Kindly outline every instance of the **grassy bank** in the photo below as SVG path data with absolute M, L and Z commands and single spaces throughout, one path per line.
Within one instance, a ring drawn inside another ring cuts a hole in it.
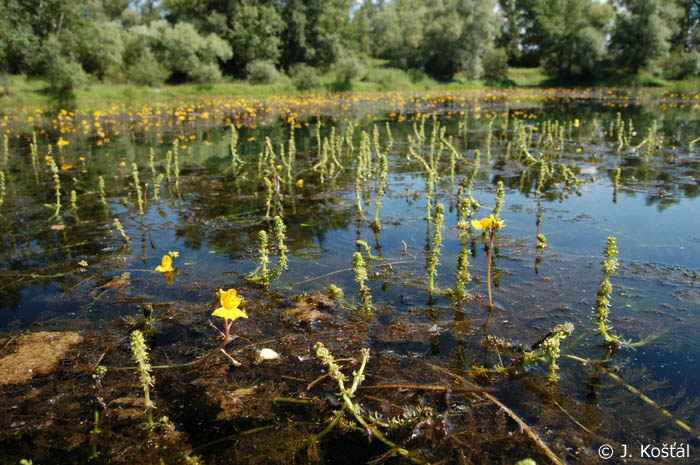
M 668 81 L 647 74 L 610 76 L 601 81 L 580 83 L 557 83 L 548 78 L 540 68 L 511 68 L 506 79 L 486 79 L 474 80 L 458 75 L 450 82 L 437 82 L 423 73 L 382 67 L 371 67 L 362 78 L 346 83 L 338 82 L 335 72 L 330 71 L 321 76 L 321 86 L 313 90 L 320 92 L 359 91 L 397 91 L 456 90 L 483 88 L 522 87 L 596 86 L 605 87 L 654 87 L 694 93 L 700 89 L 700 80 Z M 185 100 L 210 96 L 237 95 L 247 96 L 286 95 L 299 93 L 291 78 L 285 76 L 270 84 L 252 84 L 245 80 L 229 79 L 213 84 L 196 84 L 192 83 L 151 87 L 120 83 L 95 82 L 87 87 L 76 90 L 71 99 L 75 105 L 88 105 L 103 102 L 126 101 L 165 101 L 174 99 Z M 45 79 L 20 76 L 7 76 L 11 95 L 0 95 L 0 105 L 43 105 L 56 103 L 57 98 L 47 93 L 48 83 Z

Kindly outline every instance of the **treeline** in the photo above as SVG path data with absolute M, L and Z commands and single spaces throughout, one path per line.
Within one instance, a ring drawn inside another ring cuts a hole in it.
M 541 66 L 550 76 L 562 79 L 596 79 L 610 73 L 635 73 L 643 69 L 672 80 L 700 73 L 700 0 L 614 0 L 606 3 L 590 0 L 365 0 L 360 4 L 352 0 L 7 0 L 0 3 L 0 73 L 38 75 L 47 77 L 54 92 L 65 92 L 95 79 L 150 85 L 184 82 L 215 82 L 225 75 L 244 77 L 255 83 L 273 82 L 282 72 L 292 77 L 298 89 L 318 86 L 319 74 L 334 68 L 339 80 L 348 82 L 367 72 L 370 57 L 385 59 L 388 67 L 425 74 L 439 80 L 451 80 L 457 72 L 468 78 L 505 77 L 508 66 Z

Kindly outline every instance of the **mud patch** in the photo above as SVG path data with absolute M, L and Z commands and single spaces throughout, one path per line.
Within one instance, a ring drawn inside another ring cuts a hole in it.
M 18 347 L 16 351 L 0 359 L 0 385 L 22 383 L 27 381 L 37 374 L 44 374 L 50 372 L 57 364 L 71 346 L 82 341 L 82 336 L 76 332 L 56 332 L 40 331 L 19 336 L 16 342 Z

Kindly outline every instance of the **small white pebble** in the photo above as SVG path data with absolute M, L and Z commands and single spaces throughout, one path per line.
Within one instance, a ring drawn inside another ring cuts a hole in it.
M 268 348 L 264 348 L 259 351 L 258 356 L 258 361 L 260 362 L 268 360 L 273 360 L 278 359 L 281 357 L 278 353 L 271 349 Z

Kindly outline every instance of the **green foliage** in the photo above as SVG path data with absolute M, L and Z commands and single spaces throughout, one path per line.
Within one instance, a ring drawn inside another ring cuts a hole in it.
M 82 66 L 87 73 L 94 74 L 101 80 L 110 68 L 116 68 L 121 65 L 124 48 L 121 33 L 121 27 L 117 22 L 96 21 L 88 23 L 84 29 L 67 35 L 66 41 L 71 43 L 70 48 L 76 50 L 78 58 Z
M 451 79 L 456 72 L 461 70 L 473 77 L 479 77 L 482 73 L 481 57 L 486 50 L 491 47 L 492 41 L 483 39 L 494 35 L 497 22 L 492 1 L 461 0 L 395 0 L 384 10 L 377 14 L 375 23 L 376 49 L 378 56 L 390 60 L 391 65 L 404 69 L 409 68 L 423 69 L 434 78 L 445 80 Z
M 691 52 L 683 53 L 675 52 L 660 60 L 659 66 L 662 71 L 662 76 L 666 79 L 678 80 L 700 75 L 700 54 L 696 50 Z
M 321 87 L 322 83 L 319 75 L 316 69 L 303 63 L 300 63 L 291 68 L 290 72 L 295 88 L 300 91 L 306 91 Z
M 227 60 L 231 58 L 232 51 L 229 45 L 219 37 L 214 34 L 203 36 L 198 33 L 192 24 L 186 23 L 177 23 L 173 27 L 164 20 L 153 21 L 149 26 L 136 26 L 129 31 L 126 43 L 124 60 L 127 70 L 135 65 L 149 49 L 158 63 L 170 72 L 170 78 L 200 82 L 213 82 L 221 79 L 221 72 L 218 67 L 217 59 Z M 157 77 L 159 72 L 145 73 Z M 157 70 L 156 66 L 152 66 L 152 70 Z
M 534 6 L 535 22 L 538 33 L 538 45 L 542 54 L 542 64 L 548 74 L 557 77 L 566 79 L 577 76 L 596 74 L 605 53 L 604 46 L 606 31 L 601 25 L 604 21 L 598 17 L 606 14 L 590 0 L 535 0 Z M 613 13 L 608 9 L 608 15 Z M 590 13 L 595 11 L 597 16 Z M 596 21 L 591 20 L 595 17 Z
M 505 79 L 508 75 L 508 57 L 504 49 L 491 49 L 486 51 L 482 60 L 483 62 L 484 76 L 490 78 Z
M 246 69 L 248 81 L 253 84 L 269 84 L 274 82 L 279 79 L 280 73 L 271 61 L 257 60 L 247 64 Z
M 621 67 L 635 73 L 640 69 L 650 65 L 653 60 L 664 57 L 668 54 L 671 46 L 671 39 L 675 34 L 678 27 L 678 19 L 681 12 L 673 2 L 660 2 L 653 0 L 620 0 L 614 29 L 612 34 L 610 47 Z
M 163 84 L 170 74 L 166 68 L 158 62 L 149 48 L 146 48 L 142 54 L 137 57 L 131 64 L 126 67 L 125 72 L 126 77 L 129 81 L 139 85 L 143 85 L 155 87 Z
M 45 43 L 41 57 L 47 77 L 49 80 L 49 90 L 52 95 L 67 95 L 72 94 L 75 90 L 88 84 L 88 76 L 78 62 L 71 59 L 63 53 L 61 44 L 56 36 L 51 36 Z
M 366 73 L 366 68 L 363 62 L 359 58 L 358 56 L 353 53 L 344 53 L 333 66 L 337 74 L 337 81 L 347 83 L 354 79 L 359 78 Z
M 381 89 L 386 90 L 398 88 L 407 88 L 411 86 L 412 82 L 411 78 L 406 71 L 395 68 L 372 68 L 367 74 L 364 79 L 364 80 L 377 83 Z

